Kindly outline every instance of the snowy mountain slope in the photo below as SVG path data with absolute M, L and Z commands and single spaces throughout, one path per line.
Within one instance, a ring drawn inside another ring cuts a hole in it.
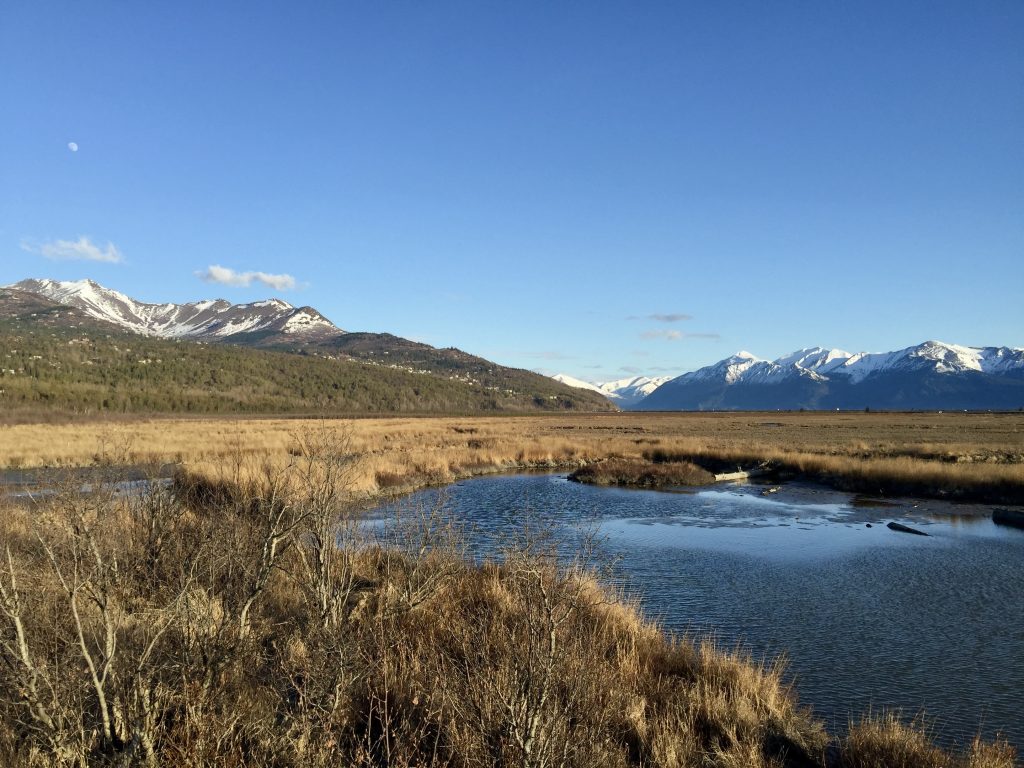
M 103 287 L 91 280 L 61 281 L 28 279 L 8 287 L 42 296 L 60 304 L 73 307 L 96 319 L 112 323 L 126 330 L 149 336 L 198 340 L 244 340 L 245 336 L 260 337 L 279 335 L 290 341 L 318 341 L 344 333 L 311 306 L 297 308 L 277 298 L 246 304 L 235 305 L 222 299 L 202 301 L 184 304 L 149 304 L 137 301 L 117 291 Z
M 600 391 L 617 403 L 626 408 L 632 407 L 673 377 L 669 376 L 655 377 L 636 376 L 628 378 L 597 384 Z
M 579 389 L 583 389 L 596 392 L 605 395 L 607 395 L 599 386 L 573 377 L 566 374 L 558 374 L 551 377 L 556 381 L 571 387 Z

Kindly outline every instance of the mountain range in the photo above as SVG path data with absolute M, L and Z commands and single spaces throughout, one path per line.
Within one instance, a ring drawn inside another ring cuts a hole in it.
M 599 394 L 569 387 L 532 371 L 506 367 L 455 348 L 437 348 L 386 333 L 344 331 L 311 306 L 296 307 L 278 298 L 238 305 L 219 298 L 183 304 L 142 302 L 90 280 L 66 281 L 30 279 L 0 289 L 0 405 L 41 408 L 273 412 L 319 410 L 325 401 L 331 410 L 345 412 L 422 411 L 429 412 L 564 410 L 615 410 L 615 406 Z
M 884 409 L 1016 409 L 1024 407 L 1024 349 L 1007 347 L 971 347 L 932 341 L 892 352 L 855 354 L 836 349 L 809 347 L 771 361 L 743 352 L 675 378 L 638 376 L 607 382 L 590 383 L 562 374 L 550 378 L 500 365 L 455 348 L 438 348 L 385 333 L 344 331 L 311 306 L 296 307 L 278 298 L 238 305 L 219 298 L 182 304 L 141 302 L 90 280 L 66 281 L 31 279 L 0 289 L 0 321 L 15 321 L 18 329 L 43 328 L 73 332 L 92 330 L 177 343 L 194 342 L 290 353 L 361 365 L 363 370 L 389 369 L 389 386 L 396 386 L 403 375 L 428 376 L 446 382 L 443 393 L 435 388 L 434 403 L 472 403 L 458 407 L 508 409 L 554 408 L 665 410 Z M 418 394 L 407 394 L 399 398 L 382 396 L 373 402 L 403 402 L 402 408 L 414 408 Z M 287 386 L 283 380 L 276 383 L 284 397 Z M 22 368 L 2 368 L 12 377 Z
M 762 360 L 744 350 L 704 368 L 664 381 L 643 397 L 622 403 L 623 407 L 641 410 L 718 410 L 875 409 L 902 410 L 929 409 L 1007 410 L 1024 407 L 1024 349 L 1007 347 L 971 347 L 932 341 L 892 352 L 852 354 L 841 350 L 816 347 L 802 349 L 773 361 Z M 561 375 L 556 379 L 574 386 L 582 385 L 600 391 L 609 385 L 592 385 Z

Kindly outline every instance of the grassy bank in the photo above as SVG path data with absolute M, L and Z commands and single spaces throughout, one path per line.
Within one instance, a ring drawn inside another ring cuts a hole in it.
M 588 484 L 624 486 L 646 488 L 659 488 L 679 486 L 696 486 L 709 484 L 714 481 L 714 476 L 706 470 L 690 462 L 684 461 L 660 462 L 656 463 L 637 459 L 612 459 L 587 465 L 569 474 L 569 480 Z
M 138 498 L 83 497 L 72 489 L 41 508 L 0 510 L 0 538 L 7 548 L 0 569 L 0 760 L 4 765 L 433 766 L 872 766 L 1011 768 L 1015 754 L 1006 744 L 976 744 L 958 755 L 933 747 L 921 729 L 886 718 L 866 720 L 840 742 L 831 738 L 784 683 L 780 666 L 765 667 L 708 643 L 670 637 L 601 584 L 598 566 L 584 555 L 573 564 L 555 560 L 553 543 L 528 526 L 494 563 L 468 564 L 458 535 L 439 509 L 408 510 L 406 519 L 373 541 L 360 532 L 351 514 L 353 483 L 363 472 L 351 446 L 321 433 L 302 437 L 285 466 L 267 465 L 235 482 L 214 483 L 181 475 L 175 485 Z
M 285 463 L 296 446 L 296 434 L 322 427 L 348 435 L 353 449 L 366 457 L 354 482 L 357 491 L 369 495 L 446 482 L 475 474 L 535 467 L 575 468 L 605 459 L 662 461 L 675 458 L 725 470 L 766 461 L 791 472 L 859 492 L 969 499 L 1007 503 L 1024 501 L 1024 414 L 729 413 L 715 414 L 641 414 L 626 413 L 514 417 L 444 417 L 317 420 L 301 419 L 148 419 L 57 424 L 12 424 L 0 430 L 0 467 L 81 466 L 100 460 L 128 463 L 181 462 L 191 473 L 215 479 L 232 474 L 240 456 L 256 465 Z

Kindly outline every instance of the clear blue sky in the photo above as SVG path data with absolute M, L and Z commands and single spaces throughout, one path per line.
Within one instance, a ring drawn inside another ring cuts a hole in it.
M 443 346 L 452 345 L 512 365 L 606 381 L 636 370 L 655 374 L 686 371 L 744 349 L 769 358 L 812 344 L 879 352 L 934 338 L 963 344 L 1024 346 L 1024 2 L 939 2 L 389 2 L 58 2 L 10 0 L 0 10 L 0 285 L 27 277 L 90 278 L 146 301 L 180 301 L 219 296 L 238 302 L 278 295 L 293 303 L 314 305 L 344 329 L 385 331 Z M 249 286 L 205 282 L 196 275 L 213 266 L 266 273 L 284 291 L 249 275 Z

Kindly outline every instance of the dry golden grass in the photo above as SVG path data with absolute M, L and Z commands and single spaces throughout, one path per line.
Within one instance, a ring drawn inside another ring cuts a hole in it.
M 681 459 L 739 463 L 770 460 L 807 474 L 846 482 L 853 490 L 918 493 L 941 490 L 953 497 L 1015 499 L 1024 488 L 1024 414 L 794 413 L 648 414 L 624 413 L 511 417 L 450 417 L 343 419 L 321 422 L 329 429 L 348 433 L 353 449 L 365 455 L 357 488 L 367 494 L 445 482 L 479 473 L 531 467 L 574 467 L 604 458 L 673 455 Z M 126 463 L 180 462 L 192 473 L 218 479 L 243 455 L 261 463 L 286 461 L 299 433 L 322 426 L 316 419 L 226 418 L 222 419 L 144 419 L 114 423 L 20 424 L 0 430 L 0 467 L 85 466 L 100 458 Z
M 39 507 L 0 508 L 0 764 L 35 766 L 76 765 L 416 766 L 420 765 L 766 767 L 827 766 L 828 735 L 784 683 L 782 667 L 762 665 L 704 642 L 669 637 L 598 582 L 583 553 L 582 564 L 559 564 L 552 541 L 526 526 L 517 545 L 504 549 L 498 561 L 474 566 L 441 509 L 421 511 L 370 540 L 354 515 L 353 485 L 379 476 L 381 466 L 451 473 L 453 465 L 418 466 L 429 446 L 453 456 L 473 448 L 460 442 L 494 440 L 486 450 L 518 462 L 579 461 L 579 442 L 544 453 L 541 437 L 499 433 L 523 425 L 522 420 L 425 421 L 364 422 L 290 425 L 276 450 L 241 451 L 229 442 L 203 470 L 221 477 L 220 483 L 186 471 L 172 487 L 154 486 L 138 497 L 80 493 L 76 482 Z M 926 731 L 888 715 L 859 723 L 836 749 L 841 766 L 1011 768 L 1016 753 L 1004 743 L 977 743 L 961 756 L 934 748 Z M 610 425 L 621 434 L 598 439 L 610 422 L 595 422 L 589 440 L 639 451 L 653 442 L 627 423 Z M 106 457 L 128 459 L 129 449 L 113 440 Z M 398 456 L 414 463 L 377 464 L 367 473 L 359 465 Z

